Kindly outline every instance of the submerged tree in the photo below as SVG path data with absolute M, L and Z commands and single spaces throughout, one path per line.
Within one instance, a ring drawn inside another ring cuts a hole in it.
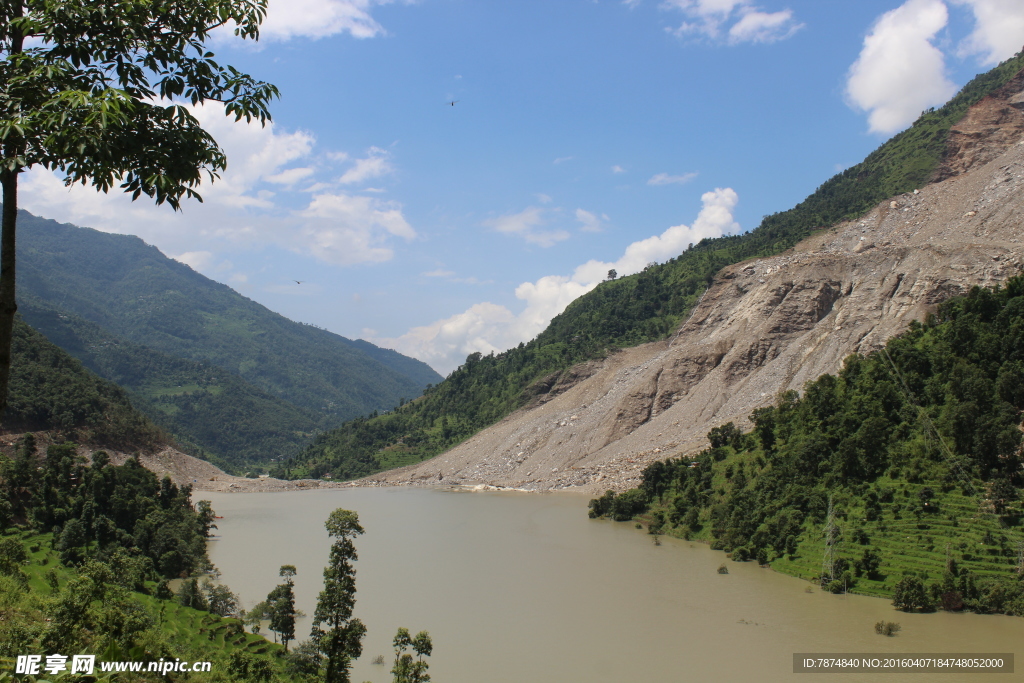
M 336 539 L 331 548 L 328 566 L 324 569 L 324 587 L 319 596 L 314 616 L 311 639 L 326 661 L 325 683 L 349 683 L 349 670 L 352 661 L 360 656 L 362 651 L 362 639 L 367 629 L 360 620 L 352 617 L 355 600 L 355 569 L 352 563 L 358 559 L 352 539 L 365 532 L 358 522 L 358 513 L 340 508 L 332 512 L 325 524 L 330 537 Z
M 0 0 L 0 185 L 2 189 L 2 233 L 0 237 L 0 414 L 6 406 L 15 310 L 15 244 L 19 174 L 35 166 L 62 173 L 66 184 L 82 183 L 106 192 L 116 185 L 136 199 L 143 194 L 178 210 L 182 197 L 201 199 L 195 189 L 205 175 L 214 180 L 226 167 L 226 155 L 183 103 L 223 102 L 226 115 L 263 122 L 269 121 L 268 102 L 279 94 L 275 87 L 215 62 L 205 43 L 214 29 L 231 24 L 240 38 L 257 40 L 268 0 L 155 0 L 151 2 L 60 2 L 49 0 Z

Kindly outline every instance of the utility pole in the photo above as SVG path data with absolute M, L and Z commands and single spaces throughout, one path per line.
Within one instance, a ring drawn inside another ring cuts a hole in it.
M 823 558 L 822 568 L 820 576 L 820 584 L 823 589 L 834 580 L 834 553 L 837 528 L 835 524 L 833 500 L 830 494 L 826 525 L 823 534 L 825 538 L 825 546 Z

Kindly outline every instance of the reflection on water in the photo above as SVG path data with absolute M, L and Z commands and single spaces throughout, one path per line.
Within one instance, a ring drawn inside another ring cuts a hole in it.
M 429 673 L 437 683 L 618 683 L 634 681 L 816 681 L 817 674 L 792 674 L 793 652 L 1014 652 L 1024 640 L 1024 619 L 966 614 L 902 614 L 880 599 L 805 592 L 807 583 L 744 563 L 730 563 L 728 576 L 715 572 L 725 556 L 702 545 L 668 539 L 656 547 L 649 536 L 629 525 L 587 519 L 585 497 L 564 494 L 458 493 L 419 489 L 337 489 L 320 491 L 243 494 L 198 494 L 213 501 L 220 535 L 210 543 L 210 557 L 247 608 L 259 601 L 277 584 L 280 564 L 295 564 L 297 604 L 309 616 L 314 611 L 330 544 L 322 523 L 337 506 L 357 511 L 367 534 L 358 538 L 356 615 L 368 626 L 363 655 L 353 671 L 352 681 L 390 682 L 391 640 L 398 626 L 430 631 L 435 646 Z M 842 683 L 877 680 L 923 682 L 921 675 L 841 674 Z M 901 622 L 903 630 L 893 639 L 874 634 L 874 623 L 883 619 Z M 977 680 L 977 676 L 946 674 L 939 678 L 946 683 Z M 1019 675 L 991 674 L 984 681 L 1019 680 Z M 309 632 L 308 616 L 295 629 L 301 641 Z M 369 663 L 384 654 L 384 667 Z

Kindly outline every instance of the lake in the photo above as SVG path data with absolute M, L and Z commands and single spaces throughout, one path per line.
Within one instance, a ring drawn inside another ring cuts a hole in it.
M 392 642 L 397 627 L 430 631 L 434 646 L 429 672 L 436 683 L 621 683 L 625 681 L 877 681 L 932 681 L 928 674 L 793 674 L 794 652 L 982 653 L 1015 652 L 1024 641 L 1024 618 L 967 614 L 907 614 L 894 611 L 888 601 L 860 596 L 806 592 L 807 583 L 748 563 L 734 563 L 702 544 L 663 538 L 660 546 L 631 524 L 587 519 L 587 497 L 571 494 L 527 494 L 496 492 L 458 492 L 413 488 L 355 488 L 296 492 L 236 494 L 197 492 L 195 499 L 210 499 L 221 520 L 208 549 L 224 581 L 250 608 L 279 583 L 278 567 L 295 564 L 298 607 L 312 616 L 331 544 L 323 525 L 331 510 L 341 507 L 357 511 L 366 533 L 358 539 L 356 615 L 368 626 L 363 655 L 354 668 L 351 681 L 391 682 Z M 892 638 L 875 635 L 873 625 L 882 619 L 900 622 L 903 630 Z M 937 678 L 948 683 L 979 680 L 978 675 L 944 674 Z M 309 637 L 309 616 L 295 629 L 300 641 Z M 1019 675 L 988 674 L 982 681 L 1019 680 Z M 715 570 L 725 560 L 730 573 L 722 576 Z M 378 655 L 384 655 L 385 666 L 370 663 Z

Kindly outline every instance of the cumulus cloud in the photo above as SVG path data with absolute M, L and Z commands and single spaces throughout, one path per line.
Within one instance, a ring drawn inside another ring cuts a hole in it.
M 611 169 L 613 173 L 618 174 L 625 173 L 625 169 L 622 166 L 618 165 L 613 165 Z
M 672 184 L 686 184 L 697 177 L 698 173 L 694 172 L 690 172 L 682 175 L 672 175 L 665 173 L 659 173 L 651 177 L 646 183 L 653 186 L 660 186 Z
M 483 226 L 491 228 L 500 233 L 519 236 L 529 243 L 544 247 L 549 247 L 570 237 L 569 233 L 565 230 L 559 229 L 550 230 L 541 228 L 547 223 L 547 216 L 552 210 L 531 206 L 518 213 L 505 215 L 484 221 Z
M 1014 55 L 1024 47 L 1024 4 L 1017 0 L 953 0 L 956 4 L 968 6 L 973 12 L 975 19 L 975 29 L 960 45 L 960 55 L 978 54 L 985 65 L 993 65 Z
M 393 202 L 382 202 L 374 198 L 340 193 L 325 193 L 314 196 L 308 208 L 298 214 L 305 219 L 300 234 L 304 239 L 306 250 L 321 260 L 339 265 L 351 265 L 356 263 L 388 261 L 393 257 L 393 249 L 387 245 L 386 238 L 388 234 L 410 240 L 417 235 L 405 219 L 398 204 Z
M 185 201 L 179 214 L 164 206 L 158 207 L 145 197 L 135 202 L 116 189 L 108 195 L 80 185 L 66 187 L 58 175 L 37 167 L 24 174 L 21 189 L 21 205 L 28 210 L 55 219 L 113 232 L 137 235 L 200 270 L 210 268 L 212 257 L 202 261 L 202 253 L 215 253 L 224 242 L 256 248 L 274 245 L 339 265 L 387 260 L 394 254 L 391 245 L 395 238 L 411 240 L 416 234 L 403 216 L 400 204 L 342 191 L 337 182 L 315 182 L 309 187 L 293 190 L 292 186 L 303 181 L 314 181 L 317 171 L 314 136 L 304 131 L 284 132 L 269 123 L 265 128 L 254 122 L 237 122 L 225 116 L 221 105 L 190 108 L 199 121 L 223 147 L 230 163 L 219 179 L 198 188 L 205 202 Z M 367 159 L 387 160 L 385 155 L 371 150 Z M 361 172 L 367 177 L 376 173 L 372 165 Z
M 614 269 L 621 276 L 637 273 L 653 262 L 660 262 L 676 256 L 701 239 L 737 233 L 741 227 L 733 219 L 733 210 L 738 202 L 738 194 L 730 188 L 719 188 L 701 195 L 703 206 L 692 226 L 682 224 L 670 227 L 660 234 L 630 244 L 620 258 L 612 262 L 592 260 L 577 267 L 571 276 L 553 275 L 520 284 L 514 294 L 524 304 L 518 315 L 506 307 L 488 302 L 478 303 L 463 312 L 425 326 L 415 327 L 400 337 L 376 339 L 372 341 L 425 361 L 445 375 L 462 363 L 468 354 L 499 352 L 535 337 L 576 298 L 590 291 L 606 278 L 608 271 Z
M 931 42 L 934 36 L 946 26 L 948 19 L 948 7 L 940 0 L 909 0 L 901 6 L 884 14 L 877 20 L 864 40 L 862 51 L 849 72 L 846 91 L 850 104 L 869 113 L 870 131 L 887 134 L 895 132 L 911 124 L 924 109 L 943 103 L 956 92 L 956 86 L 946 78 L 944 56 Z
M 665 0 L 663 7 L 680 11 L 687 18 L 672 32 L 679 36 L 698 35 L 716 42 L 720 41 L 733 45 L 743 43 L 770 43 L 786 39 L 802 28 L 803 24 L 796 20 L 792 11 L 788 9 L 772 12 L 764 11 L 749 0 Z
M 261 40 L 274 40 L 283 41 L 298 37 L 303 37 L 316 39 L 346 32 L 356 38 L 371 38 L 385 33 L 384 29 L 370 14 L 375 6 L 390 4 L 391 0 L 270 0 L 266 18 L 261 28 Z

